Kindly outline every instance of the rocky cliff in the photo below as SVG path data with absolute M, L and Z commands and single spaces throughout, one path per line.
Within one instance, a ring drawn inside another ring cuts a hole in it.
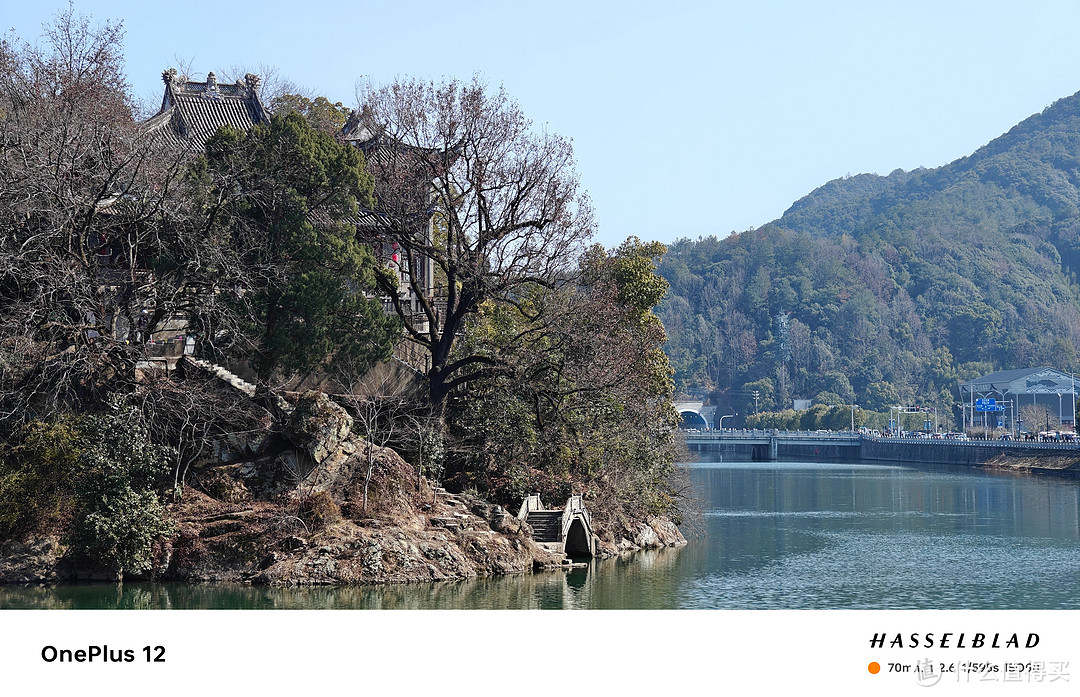
M 344 410 L 320 393 L 311 393 L 300 400 L 274 445 L 239 449 L 248 456 L 206 464 L 192 471 L 194 483 L 169 509 L 179 533 L 157 547 L 150 579 L 196 582 L 238 582 L 279 585 L 397 583 L 461 579 L 484 574 L 525 573 L 537 568 L 556 567 L 565 560 L 533 543 L 529 527 L 499 506 L 465 494 L 454 494 L 433 487 L 392 449 L 375 447 L 352 432 L 352 420 Z M 106 579 L 93 569 L 79 568 L 68 562 L 59 536 L 0 543 L 0 583 L 47 583 Z M 597 520 L 601 555 L 686 543 L 675 524 L 654 519 L 607 524 Z

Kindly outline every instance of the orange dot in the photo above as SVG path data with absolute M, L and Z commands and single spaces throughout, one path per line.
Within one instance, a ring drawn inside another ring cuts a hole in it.
M 880 669 L 880 665 L 876 662 L 871 662 L 868 666 L 868 670 L 870 674 L 875 674 L 879 673 Z

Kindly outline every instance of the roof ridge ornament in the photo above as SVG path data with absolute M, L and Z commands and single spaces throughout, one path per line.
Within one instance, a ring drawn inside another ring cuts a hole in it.
M 205 85 L 207 85 L 201 96 L 205 99 L 212 101 L 222 101 L 222 96 L 218 88 L 217 81 L 215 73 L 212 71 L 208 73 Z

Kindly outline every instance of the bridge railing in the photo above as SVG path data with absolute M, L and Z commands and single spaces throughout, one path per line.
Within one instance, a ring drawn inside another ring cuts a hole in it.
M 581 520 L 584 526 L 587 539 L 590 540 L 589 547 L 590 554 L 594 553 L 592 540 L 594 536 L 590 515 L 585 507 L 582 495 L 572 495 L 568 500 L 564 509 L 561 521 L 561 539 L 565 541 L 568 533 L 572 524 L 575 519 Z
M 872 436 L 850 431 L 797 431 L 765 429 L 726 429 L 702 431 L 682 431 L 683 437 L 688 440 L 700 439 L 705 440 L 742 441 L 759 444 L 775 438 L 780 441 L 802 439 L 820 442 L 851 443 L 862 440 L 875 442 L 938 445 L 957 445 L 967 447 L 998 447 L 1014 450 L 1031 449 L 1067 451 L 1080 450 L 1080 438 L 1072 441 L 1032 440 L 988 440 L 949 438 L 880 436 Z
M 834 432 L 822 433 L 814 431 L 758 430 L 728 430 L 723 431 L 715 430 L 711 431 L 683 432 L 683 437 L 687 439 L 698 439 L 753 442 L 758 443 L 765 442 L 772 439 L 781 440 L 810 440 L 828 442 L 850 443 L 859 439 L 860 435 L 854 432 Z
M 987 447 L 1017 449 L 1069 450 L 1080 450 L 1080 442 L 1005 440 L 963 439 L 953 438 L 926 438 L 886 436 L 877 437 L 863 436 L 864 439 L 876 442 L 887 443 L 898 443 L 962 446 L 963 447 Z
M 541 501 L 539 492 L 525 498 L 520 509 L 517 517 L 522 520 L 526 519 L 529 512 L 539 510 L 545 510 Z
M 568 500 L 564 509 L 561 521 L 561 525 L 562 535 L 564 539 L 575 517 L 580 517 L 583 521 L 585 525 L 587 534 L 592 535 L 592 530 L 591 517 L 585 507 L 582 495 L 572 495 Z

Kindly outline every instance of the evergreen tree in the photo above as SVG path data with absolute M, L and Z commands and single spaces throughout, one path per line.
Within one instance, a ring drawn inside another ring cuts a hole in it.
M 207 143 L 205 157 L 194 170 L 193 191 L 203 193 L 208 232 L 218 245 L 226 246 L 235 262 L 228 270 L 234 276 L 219 279 L 218 286 L 229 290 L 227 307 L 234 322 L 232 350 L 253 363 L 263 387 L 274 378 L 308 373 L 346 362 L 352 369 L 388 358 L 399 327 L 397 320 L 383 314 L 380 303 L 368 297 L 375 287 L 377 270 L 373 256 L 356 239 L 354 223 L 359 204 L 371 206 L 372 181 L 360 152 L 337 142 L 328 134 L 312 128 L 303 116 L 288 113 L 244 134 L 225 127 Z

